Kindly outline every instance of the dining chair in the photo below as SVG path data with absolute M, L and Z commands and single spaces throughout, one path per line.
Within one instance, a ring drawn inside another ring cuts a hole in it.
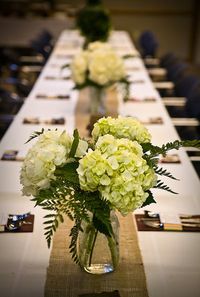
M 152 31 L 148 30 L 144 31 L 140 34 L 138 41 L 139 46 L 141 50 L 142 57 L 148 57 L 146 56 L 154 57 L 156 56 L 159 45 L 154 33 Z

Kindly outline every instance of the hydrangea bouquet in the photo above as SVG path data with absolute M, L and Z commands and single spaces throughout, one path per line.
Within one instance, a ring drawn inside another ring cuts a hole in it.
M 92 216 L 92 224 L 97 232 L 105 234 L 108 239 L 112 239 L 113 231 L 110 216 L 111 210 L 116 210 L 125 216 L 134 210 L 155 202 L 151 189 L 156 188 L 175 193 L 158 177 L 162 175 L 175 179 L 167 170 L 159 167 L 158 160 L 159 155 L 165 155 L 169 150 L 187 146 L 200 147 L 200 141 L 176 141 L 162 145 L 161 147 L 155 146 L 151 143 L 151 136 L 147 129 L 137 120 L 130 117 L 124 118 L 120 116 L 116 119 L 109 117 L 100 119 L 94 126 L 91 142 L 80 139 L 77 129 L 74 132 L 73 137 L 69 136 L 66 131 L 48 130 L 34 133 L 30 139 L 37 137 L 37 141 L 28 152 L 21 169 L 21 183 L 23 187 L 23 194 L 27 196 L 33 195 L 32 199 L 38 205 L 51 212 L 45 216 L 45 235 L 49 247 L 53 235 L 60 222 L 64 222 L 64 214 L 75 222 L 70 234 L 71 238 L 70 250 L 73 260 L 80 263 L 80 257 L 77 250 L 77 236 L 83 232 L 83 223 L 89 221 Z M 112 247 L 112 241 L 109 246 Z
M 108 43 L 105 43 L 98 41 L 89 44 L 87 50 L 82 50 L 79 54 L 75 56 L 70 66 L 73 80 L 77 89 L 82 89 L 89 86 L 94 87 L 101 90 L 102 89 L 110 86 L 116 83 L 122 83 L 125 87 L 125 97 L 128 97 L 129 82 L 128 82 L 123 58 L 120 57 Z

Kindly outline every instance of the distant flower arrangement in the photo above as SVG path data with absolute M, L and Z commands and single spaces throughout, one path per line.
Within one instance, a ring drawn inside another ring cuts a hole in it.
M 105 9 L 101 3 L 101 1 L 88 1 L 87 5 L 80 10 L 77 16 L 76 21 L 77 28 L 79 29 L 81 34 L 85 37 L 85 45 L 86 45 L 91 42 L 98 41 L 105 41 L 107 40 L 112 26 L 111 23 L 110 15 L 107 9 Z
M 92 86 L 100 88 L 108 87 L 116 83 L 123 83 L 126 89 L 125 95 L 128 96 L 128 91 L 129 83 L 128 81 L 124 63 L 124 59 L 118 55 L 115 51 L 108 43 L 98 42 L 94 42 L 90 43 L 87 49 L 82 51 L 76 55 L 72 62 L 70 66 L 73 80 L 77 89 L 81 89 L 88 86 Z

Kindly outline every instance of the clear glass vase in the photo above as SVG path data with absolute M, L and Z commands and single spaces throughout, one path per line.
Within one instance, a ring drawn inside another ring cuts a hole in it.
M 92 116 L 96 116 L 99 115 L 104 116 L 106 113 L 106 105 L 105 107 L 106 93 L 105 88 L 99 88 L 91 86 L 88 89 L 89 93 L 90 105 L 90 113 Z
M 80 232 L 79 239 L 79 252 L 78 250 L 79 256 L 80 266 L 87 272 L 93 274 L 104 274 L 112 272 L 117 268 L 119 260 L 119 222 L 116 213 L 112 210 L 110 216 L 113 233 L 112 236 L 107 236 L 97 230 L 94 226 L 92 222 L 92 217 L 90 222 L 84 222 L 83 226 L 83 232 Z

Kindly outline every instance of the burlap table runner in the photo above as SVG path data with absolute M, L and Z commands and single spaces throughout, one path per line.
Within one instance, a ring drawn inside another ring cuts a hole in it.
M 72 261 L 71 256 L 68 249 L 70 241 L 69 232 L 72 226 L 72 222 L 68 220 L 58 228 L 55 234 L 50 258 L 49 266 L 47 270 L 47 277 L 45 287 L 45 297 L 78 297 L 79 294 L 119 290 L 121 297 L 148 297 L 144 269 L 138 243 L 136 228 L 133 222 L 132 214 L 125 217 L 119 215 L 120 227 L 120 262 L 117 270 L 112 273 L 104 275 L 91 275 L 81 270 L 79 266 Z M 80 95 L 76 110 L 76 126 L 78 129 L 81 136 L 87 138 L 89 134 L 86 128 L 90 120 L 89 113 L 89 102 L 86 89 Z M 108 93 L 107 100 L 107 105 L 108 115 L 115 116 L 117 115 L 117 103 L 115 90 L 111 89 Z
M 47 277 L 45 289 L 45 297 L 78 297 L 79 294 L 119 290 L 121 297 L 148 297 L 147 293 L 145 275 L 139 248 L 135 226 L 133 220 L 132 215 L 131 214 L 125 217 L 119 216 L 120 224 L 120 262 L 116 271 L 112 273 L 104 275 L 92 275 L 82 271 L 80 267 L 72 261 L 68 248 L 70 241 L 69 232 L 71 228 L 72 224 L 69 220 L 59 227 L 54 237 L 52 251 L 51 253 L 49 266 L 47 272 Z

